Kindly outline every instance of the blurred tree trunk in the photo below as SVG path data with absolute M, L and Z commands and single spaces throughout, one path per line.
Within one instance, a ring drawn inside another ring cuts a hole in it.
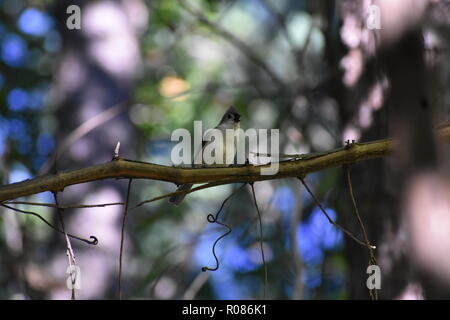
M 426 12 L 426 1 L 419 3 L 407 0 L 394 2 L 376 2 L 381 8 L 381 30 L 374 32 L 379 42 L 372 41 L 377 52 L 371 53 L 363 42 L 344 53 L 329 50 L 329 62 L 334 63 L 350 56 L 349 52 L 362 51 L 364 68 L 356 83 L 345 83 L 337 83 L 332 87 L 340 89 L 335 94 L 340 106 L 343 131 L 351 124 L 358 123 L 362 134 L 358 141 L 364 141 L 393 136 L 398 140 L 400 148 L 393 157 L 368 162 L 352 167 L 353 186 L 360 213 L 368 231 L 370 241 L 378 246 L 376 252 L 382 276 L 381 299 L 412 299 L 448 297 L 448 280 L 448 272 L 440 272 L 436 266 L 445 266 L 449 262 L 437 259 L 436 246 L 448 251 L 448 236 L 433 234 L 430 227 L 434 223 L 447 225 L 449 203 L 445 201 L 449 183 L 444 183 L 437 177 L 443 164 L 438 158 L 445 161 L 445 155 L 437 152 L 432 131 L 436 119 L 438 98 L 436 87 L 436 75 L 425 62 L 423 18 Z M 368 258 L 367 250 L 347 240 L 345 250 L 349 265 L 348 273 L 349 299 L 368 299 L 369 295 L 366 286 Z M 361 124 L 361 112 L 368 104 L 367 99 L 373 86 L 383 81 L 383 75 L 387 78 L 389 90 L 386 98 L 380 108 L 372 111 L 368 127 Z M 355 28 L 365 31 L 365 9 L 363 4 L 351 0 L 344 2 L 342 13 L 344 19 L 359 17 L 361 25 Z M 351 230 L 359 230 L 358 223 L 351 213 L 352 207 L 342 208 L 344 224 Z M 355 59 L 343 71 L 348 73 L 359 62 Z M 437 217 L 432 217 L 435 211 L 444 213 Z M 341 28 L 341 38 L 348 37 Z M 436 195 L 432 201 L 429 195 L 434 191 Z M 404 14 L 413 9 L 414 15 Z M 423 243 L 428 236 L 427 249 Z M 341 192 L 348 193 L 347 186 Z M 347 185 L 344 178 L 341 185 Z
M 132 1 L 78 1 L 58 1 L 54 9 L 63 41 L 63 52 L 56 71 L 53 93 L 58 102 L 56 112 L 59 127 L 57 141 L 57 147 L 81 125 L 102 113 L 106 121 L 94 125 L 94 129 L 85 133 L 82 137 L 71 142 L 67 149 L 59 153 L 56 163 L 56 170 L 80 167 L 110 160 L 117 142 L 121 143 L 120 156 L 136 159 L 138 142 L 136 132 L 128 117 L 128 107 L 130 106 L 134 81 L 141 64 L 139 50 L 138 33 L 147 23 L 147 10 L 140 0 Z M 73 243 L 76 258 L 81 270 L 81 280 L 82 290 L 77 292 L 80 298 L 95 298 L 116 297 L 117 292 L 109 290 L 117 284 L 118 255 L 120 244 L 120 227 L 122 207 L 116 206 L 90 212 L 85 210 L 65 211 L 66 229 L 83 236 L 95 235 L 99 240 L 98 247 L 89 247 Z M 58 194 L 59 203 L 98 203 L 124 201 L 127 182 L 123 181 L 112 182 L 108 181 L 70 187 Z M 70 16 L 66 12 L 66 7 L 76 3 L 81 9 L 81 30 L 69 30 L 66 26 L 66 19 Z M 64 274 L 67 261 L 63 247 L 66 243 L 59 233 L 54 237 L 59 247 L 50 263 L 59 265 L 59 271 Z M 51 298 L 68 298 L 71 292 L 65 288 L 60 288 L 52 291 Z M 105 112 L 111 109 L 112 115 Z

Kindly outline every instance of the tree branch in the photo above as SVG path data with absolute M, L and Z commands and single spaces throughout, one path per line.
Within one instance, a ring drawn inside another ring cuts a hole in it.
M 192 183 L 213 183 L 226 184 L 238 182 L 250 182 L 303 176 L 309 173 L 347 164 L 352 164 L 370 159 L 383 157 L 388 155 L 394 150 L 395 146 L 392 140 L 387 139 L 366 143 L 355 143 L 350 146 L 315 155 L 306 159 L 294 159 L 280 162 L 278 172 L 273 175 L 260 175 L 260 169 L 269 165 L 256 166 L 248 165 L 236 167 L 194 168 L 185 168 L 165 166 L 149 163 L 124 159 L 115 159 L 109 162 L 80 169 L 60 172 L 55 174 L 49 174 L 20 182 L 0 187 L 0 202 L 47 191 L 57 192 L 61 191 L 67 186 L 105 179 L 118 178 L 148 179 L 172 182 L 177 184 Z M 449 143 L 450 140 L 450 127 L 438 130 L 438 136 Z

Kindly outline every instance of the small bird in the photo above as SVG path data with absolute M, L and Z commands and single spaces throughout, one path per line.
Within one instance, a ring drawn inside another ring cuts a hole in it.
M 223 163 L 227 165 L 231 164 L 234 158 L 236 151 L 237 135 L 232 141 L 227 144 L 226 137 L 226 130 L 229 129 L 236 130 L 240 128 L 240 115 L 234 107 L 231 105 L 223 116 L 219 124 L 215 128 L 222 132 L 223 139 L 216 149 L 217 152 L 223 151 Z M 169 202 L 170 202 L 176 205 L 180 204 L 185 197 L 186 193 L 175 195 L 169 198 Z M 195 159 L 198 159 L 198 157 L 203 157 L 203 152 L 205 147 L 211 142 L 205 134 L 200 150 L 197 153 Z M 192 188 L 193 184 L 184 184 L 178 187 L 177 191 L 188 190 Z M 233 152 L 226 153 L 227 148 L 232 148 Z M 194 163 L 198 163 L 200 161 L 194 161 Z M 227 145 L 231 143 L 235 145 Z

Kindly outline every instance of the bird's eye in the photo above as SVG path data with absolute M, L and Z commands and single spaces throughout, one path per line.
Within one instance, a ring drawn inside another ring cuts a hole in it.
M 228 119 L 232 119 L 232 115 L 230 114 L 228 114 Z

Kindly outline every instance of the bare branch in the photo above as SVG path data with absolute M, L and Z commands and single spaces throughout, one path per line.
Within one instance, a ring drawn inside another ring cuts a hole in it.
M 285 17 L 280 13 L 279 14 L 269 1 L 265 0 L 259 0 L 259 1 L 268 11 L 276 20 L 278 25 L 281 27 L 281 30 L 286 40 L 291 48 L 293 52 L 294 58 L 295 56 L 295 50 L 296 52 L 295 46 L 291 37 L 289 33 Z
M 350 169 L 348 166 L 343 166 L 346 172 L 347 182 L 349 189 L 349 193 L 352 200 L 353 208 L 358 221 L 362 230 L 367 247 L 369 255 L 369 265 L 376 265 L 377 261 L 375 256 L 374 251 L 371 245 L 363 222 L 359 212 L 354 194 L 351 180 Z M 378 300 L 378 293 L 376 289 L 369 289 L 369 293 L 373 301 L 374 300 Z
M 77 273 L 73 270 L 72 266 L 77 264 L 76 261 L 72 246 L 71 245 L 70 240 L 66 231 L 65 228 L 64 218 L 62 213 L 62 209 L 59 208 L 59 204 L 57 196 L 57 192 L 53 192 L 54 199 L 60 222 L 62 231 L 64 234 L 66 242 L 66 253 L 68 258 L 70 270 L 70 277 L 72 282 L 71 295 L 71 300 L 75 300 L 75 286 Z
M 358 143 L 351 146 L 316 155 L 312 158 L 291 160 L 280 162 L 278 172 L 273 175 L 260 175 L 261 168 L 268 167 L 270 164 L 259 166 L 248 165 L 237 167 L 202 168 L 180 168 L 124 159 L 118 159 L 105 163 L 72 171 L 62 171 L 55 174 L 49 174 L 32 179 L 0 187 L 0 201 L 10 200 L 46 191 L 60 191 L 71 185 L 111 178 L 120 178 L 149 179 L 172 182 L 177 184 L 192 183 L 208 183 L 209 185 L 201 186 L 202 189 L 214 186 L 239 182 L 250 182 L 304 176 L 309 173 L 325 169 L 382 157 L 389 155 L 396 147 L 392 140 L 388 139 L 365 143 Z M 446 141 L 450 141 L 450 127 L 438 130 L 438 136 Z
M 124 205 L 124 203 L 122 202 L 117 202 L 113 203 L 107 203 L 101 204 L 85 205 L 81 204 L 77 205 L 71 205 L 61 206 L 58 208 L 63 209 L 68 209 L 85 208 L 89 208 L 102 207 L 118 205 Z M 25 202 L 27 201 L 6 201 L 8 202 L 3 202 L 3 204 L 14 205 L 23 205 L 40 206 L 47 207 L 56 208 L 56 205 L 52 203 L 27 202 Z
M 212 250 L 213 255 L 216 262 L 216 266 L 212 268 L 205 266 L 200 269 L 204 272 L 209 271 L 214 271 L 218 270 L 220 265 L 217 256 L 215 252 L 215 248 L 218 242 L 225 237 L 231 233 L 232 231 L 231 227 L 226 224 L 223 222 L 218 221 L 219 216 L 224 206 L 229 199 L 246 185 L 246 183 L 244 183 L 238 188 L 233 191 L 222 203 L 219 209 L 215 214 L 216 215 L 209 214 L 207 217 L 207 221 L 210 223 L 215 223 L 227 228 L 227 231 L 216 239 L 213 245 Z
M 17 212 L 34 216 L 38 218 L 50 227 L 60 233 L 64 234 L 64 232 L 53 225 L 40 215 L 37 213 L 30 211 L 23 210 L 6 205 L 10 203 L 0 203 L 0 206 L 2 206 L 13 211 Z M 93 245 L 97 245 L 98 243 L 98 239 L 94 236 L 90 236 L 91 241 L 71 234 L 67 234 L 68 236 L 77 240 L 82 241 L 88 244 Z
M 68 147 L 74 144 L 74 142 L 78 140 L 96 128 L 107 122 L 115 117 L 126 109 L 126 104 L 117 104 L 103 111 L 91 118 L 87 121 L 83 123 L 67 136 L 54 151 L 42 167 L 39 172 L 40 174 L 44 174 L 48 172 L 51 165 L 58 159 L 58 155 L 62 154 L 66 151 Z
M 272 80 L 280 89 L 284 89 L 285 85 L 283 82 L 269 66 L 254 52 L 254 50 L 243 41 L 238 38 L 232 33 L 212 22 L 198 10 L 193 8 L 184 0 L 178 0 L 178 3 L 187 11 L 195 17 L 201 23 L 209 27 L 212 31 L 221 36 L 237 48 L 252 62 L 256 65 L 260 67 Z
M 257 211 L 259 223 L 260 241 L 260 247 L 263 265 L 264 267 L 264 283 L 263 296 L 263 300 L 267 299 L 266 298 L 266 293 L 268 281 L 268 277 L 267 266 L 265 258 L 263 240 L 263 235 L 262 220 L 261 215 L 256 198 L 253 183 L 250 183 L 253 198 L 255 207 Z
M 191 193 L 196 191 L 208 188 L 225 184 L 228 184 L 228 182 L 222 182 L 218 181 L 218 182 L 209 183 L 201 185 L 197 187 L 189 189 L 177 191 L 170 193 L 164 194 L 160 196 L 155 197 L 151 199 L 143 201 L 139 203 L 134 207 L 131 209 L 134 209 L 148 203 L 152 202 L 166 198 L 168 198 L 174 195 Z
M 203 286 L 207 281 L 210 275 L 210 273 L 202 272 L 200 272 L 194 279 L 190 285 L 185 292 L 182 298 L 184 300 L 193 300 L 198 292 Z
M 132 179 L 129 179 L 125 207 L 123 217 L 121 233 L 120 249 L 119 258 L 119 274 L 118 279 L 119 285 L 118 283 L 119 289 L 119 300 L 122 300 L 122 265 L 123 249 L 125 228 L 126 220 L 128 212 L 129 201 L 132 182 Z
M 326 217 L 329 222 L 348 236 L 356 242 L 363 246 L 367 247 L 369 245 L 364 242 L 360 240 L 349 231 L 337 223 L 332 219 L 331 218 L 323 207 L 320 202 L 313 193 L 305 182 L 303 178 L 299 177 L 299 179 L 302 183 L 317 205 Z M 375 249 L 375 247 L 371 246 L 373 247 L 368 247 Z

